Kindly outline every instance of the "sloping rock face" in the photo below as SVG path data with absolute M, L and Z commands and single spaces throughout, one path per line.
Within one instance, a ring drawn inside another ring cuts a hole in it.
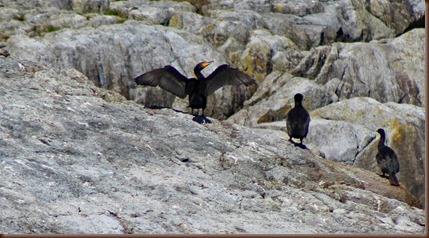
M 295 93 L 302 93 L 304 97 L 303 105 L 310 111 L 316 110 L 312 115 L 314 120 L 310 124 L 310 130 L 307 140 L 311 149 L 323 157 L 378 172 L 375 161 L 376 148 L 375 131 L 382 126 L 395 136 L 396 142 L 391 145 L 397 153 L 402 154 L 403 183 L 424 205 L 425 197 L 424 161 L 425 153 L 425 87 L 424 50 L 424 37 L 425 33 L 423 29 L 416 29 L 383 43 L 376 41 L 368 43 L 335 43 L 329 46 L 321 46 L 313 49 L 301 62 L 298 66 L 289 73 L 273 72 L 260 84 L 258 89 L 244 105 L 243 109 L 231 116 L 228 121 L 245 125 L 285 130 L 286 122 L 276 123 L 285 118 L 286 114 L 293 106 L 293 97 Z
M 215 120 L 210 124 L 196 124 L 190 115 L 167 109 L 149 110 L 113 92 L 96 87 L 87 77 L 75 70 L 60 71 L 45 67 L 39 63 L 21 62 L 2 57 L 0 61 L 0 200 L 0 233 L 216 233 L 220 234 L 251 233 L 362 233 L 423 234 L 425 225 L 424 211 L 416 207 L 418 203 L 405 188 L 388 186 L 387 180 L 372 172 L 324 159 L 308 150 L 304 150 L 285 142 L 285 133 L 278 130 L 250 128 Z
M 424 207 L 425 110 L 424 1 L 351 0 L 307 1 L 260 0 L 256 1 L 204 0 L 153 1 L 145 0 L 113 1 L 109 0 L 27 1 L 2 0 L 0 4 L 0 94 L 1 99 L 0 173 L 5 182 L 0 188 L 3 195 L 1 229 L 12 232 L 37 233 L 147 232 L 158 233 L 327 233 L 331 232 L 420 233 L 425 222 L 421 210 L 409 207 Z M 135 86 L 133 78 L 152 69 L 170 64 L 190 78 L 195 64 L 204 60 L 216 61 L 202 72 L 207 76 L 220 64 L 228 63 L 252 76 L 259 84 L 253 87 L 223 87 L 210 96 L 205 114 L 214 122 L 210 125 L 197 125 L 187 113 L 188 102 L 157 88 Z M 304 94 L 304 105 L 311 113 L 310 131 L 304 142 L 309 151 L 292 147 L 287 142 L 285 115 L 293 107 L 294 93 Z M 399 175 L 401 188 L 390 188 L 387 180 L 379 178 L 375 158 L 378 139 L 375 129 L 385 127 L 388 143 L 398 154 L 401 167 Z M 152 105 L 176 109 L 156 111 L 144 109 Z M 32 211 L 40 217 L 31 217 L 24 211 Z M 213 228 L 204 226 L 218 224 Z
M 408 104 L 400 104 L 392 102 L 381 103 L 371 98 L 363 97 L 358 97 L 337 102 L 312 111 L 310 115 L 312 119 L 307 137 L 303 142 L 310 150 L 326 159 L 341 162 L 381 174 L 375 159 L 377 152 L 378 135 L 375 131 L 379 128 L 384 128 L 387 132 L 387 144 L 394 149 L 399 158 L 401 171 L 398 175 L 402 185 L 418 198 L 421 204 L 425 204 L 425 120 L 426 116 L 424 108 Z M 261 123 L 256 126 L 259 128 L 266 128 L 286 131 L 286 125 L 284 121 Z M 241 113 L 239 111 L 233 118 Z
M 343 0 L 329 1 L 313 1 L 306 3 L 299 1 L 246 1 L 146 1 L 140 0 L 118 1 L 84 0 L 60 1 L 56 0 L 27 2 L 4 0 L 0 9 L 1 31 L 0 41 L 8 42 L 7 46 L 14 57 L 36 61 L 42 60 L 54 67 L 77 69 L 89 77 L 96 85 L 117 91 L 127 98 L 138 101 L 146 106 L 157 105 L 186 110 L 187 102 L 157 89 L 135 89 L 131 84 L 133 78 L 144 72 L 170 64 L 189 77 L 195 64 L 203 60 L 215 60 L 215 64 L 204 72 L 210 74 L 219 64 L 230 63 L 249 74 L 260 82 L 273 71 L 289 71 L 297 66 L 310 48 L 339 41 L 368 41 L 393 37 L 412 27 L 420 26 L 424 15 L 424 1 L 405 1 L 392 3 L 384 0 L 376 1 Z M 256 89 L 234 88 L 230 87 L 219 91 L 209 98 L 207 115 L 222 119 L 226 119 L 239 110 Z M 397 74 L 396 79 L 401 85 L 402 94 L 394 95 L 407 102 L 421 104 L 423 99 L 416 90 L 422 91 L 421 83 L 407 80 L 408 74 Z M 411 90 L 409 98 L 401 98 Z M 232 97 L 229 103 L 222 99 Z
M 424 176 L 425 146 L 425 112 L 423 108 L 407 104 L 401 104 L 390 102 L 383 104 L 371 98 L 367 98 L 359 97 L 333 104 L 316 110 L 311 113 L 312 118 L 322 118 L 336 123 L 329 123 L 328 128 L 313 123 L 309 137 L 309 144 L 315 143 L 314 151 L 326 145 L 325 141 L 327 137 L 332 139 L 334 155 L 330 156 L 336 159 L 348 159 L 351 164 L 376 172 L 380 174 L 379 170 L 374 159 L 377 152 L 377 145 L 379 137 L 377 137 L 375 131 L 379 128 L 383 128 L 388 131 L 387 140 L 390 147 L 394 148 L 400 162 L 401 171 L 398 175 L 402 185 L 419 198 L 421 204 L 425 204 L 425 180 Z M 353 127 L 355 131 L 350 132 L 336 125 L 338 122 L 345 123 Z M 356 141 L 350 145 L 347 145 L 347 138 L 341 138 L 347 135 L 353 135 L 357 135 L 354 137 L 348 136 L 348 138 Z M 353 149 L 349 155 L 337 153 L 347 148 Z M 327 134 L 322 132 L 327 130 Z
M 55 32 L 37 40 L 19 35 L 12 37 L 9 41 L 17 54 L 24 55 L 28 59 L 34 60 L 49 65 L 59 60 L 64 68 L 75 68 L 86 75 L 99 86 L 111 89 L 130 97 L 129 87 L 133 87 L 135 95 L 139 95 L 139 90 L 135 90 L 131 81 L 135 77 L 154 68 L 161 67 L 167 64 L 171 64 L 183 72 L 192 71 L 195 65 L 207 57 L 218 62 L 225 62 L 224 58 L 220 53 L 213 50 L 209 51 L 211 47 L 200 38 L 186 32 L 168 29 L 164 27 L 145 26 L 141 28 L 141 23 L 130 21 L 120 25 L 98 27 L 97 30 L 89 29 L 81 29 L 73 31 Z M 147 105 L 160 104 L 166 101 L 165 107 L 171 105 L 175 99 L 173 95 L 161 90 L 151 89 L 148 94 L 143 94 L 143 98 L 138 100 Z M 203 56 L 197 53 L 203 50 L 207 53 Z

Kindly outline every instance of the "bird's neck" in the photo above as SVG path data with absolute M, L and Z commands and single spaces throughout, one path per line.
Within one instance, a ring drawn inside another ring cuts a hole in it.
M 381 148 L 385 146 L 385 137 L 383 134 L 380 138 L 379 142 L 378 143 L 378 148 Z
M 202 71 L 197 70 L 194 70 L 194 73 L 196 77 L 198 80 L 203 79 L 204 79 L 204 75 L 200 72 Z

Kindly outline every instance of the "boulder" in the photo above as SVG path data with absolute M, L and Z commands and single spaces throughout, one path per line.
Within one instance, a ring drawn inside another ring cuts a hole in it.
M 91 28 L 53 32 L 40 39 L 35 39 L 23 36 L 12 37 L 9 42 L 13 51 L 12 56 L 19 58 L 30 59 L 61 68 L 74 68 L 83 73 L 98 86 L 116 91 L 129 98 L 138 101 L 147 106 L 153 105 L 171 107 L 175 101 L 180 102 L 177 109 L 187 111 L 187 100 L 182 100 L 158 88 L 151 88 L 135 87 L 132 80 L 139 75 L 150 70 L 168 65 L 172 65 L 188 77 L 192 77 L 193 68 L 199 62 L 206 60 L 212 60 L 216 62 L 204 70 L 202 74 L 209 75 L 217 66 L 228 62 L 222 55 L 199 37 L 180 30 L 172 30 L 162 26 L 152 26 L 133 21 L 129 21 L 120 25 L 109 25 L 100 27 L 95 30 Z M 244 100 L 250 97 L 249 92 L 246 88 L 234 87 L 230 87 L 216 92 L 217 96 L 209 97 L 207 116 L 212 116 L 223 119 L 229 116 L 240 108 Z M 222 99 L 227 97 L 228 101 Z
M 253 126 L 257 124 L 276 121 L 285 119 L 288 111 L 295 106 L 293 98 L 296 93 L 300 93 L 304 95 L 303 106 L 309 111 L 322 107 L 331 103 L 335 100 L 332 94 L 319 85 L 310 80 L 304 78 L 296 77 L 286 73 L 282 74 L 279 72 L 273 72 L 259 85 L 258 89 L 252 97 L 245 103 L 244 108 L 236 113 L 228 119 L 228 121 L 244 125 Z
M 382 21 L 385 25 L 394 30 L 395 34 L 400 34 L 409 28 L 414 25 L 420 24 L 425 14 L 423 5 L 424 5 L 423 1 L 409 0 L 411 1 L 395 1 L 395 2 L 384 0 L 377 0 L 373 1 L 369 1 L 365 2 L 365 9 L 374 16 Z
M 393 37 L 415 26 L 421 26 L 421 22 L 424 17 L 424 6 L 423 1 L 416 1 L 412 0 L 392 3 L 384 0 L 363 2 L 358 0 L 312 1 L 255 1 L 243 0 L 237 1 L 217 0 L 212 1 L 203 8 L 205 13 L 209 13 L 214 10 L 241 12 L 252 11 L 262 15 L 265 22 L 265 26 L 272 32 L 277 35 L 284 36 L 291 39 L 300 49 L 307 50 L 317 46 L 331 43 L 337 41 L 368 41 Z
M 265 30 L 257 30 L 253 31 L 249 41 L 246 46 L 241 58 L 241 63 L 242 67 L 246 72 L 257 80 L 262 81 L 266 75 L 270 74 L 273 70 L 285 72 L 289 71 L 297 65 L 303 57 L 304 55 L 300 52 L 295 44 L 287 38 L 274 35 Z
M 60 9 L 66 9 L 70 10 L 72 1 L 56 0 L 42 0 L 26 1 L 4 0 L 0 3 L 0 7 L 8 7 L 16 9 L 25 10 L 33 10 L 38 8 L 41 9 L 55 8 Z M 86 0 L 87 4 L 91 4 L 92 1 L 101 1 L 99 0 Z M 79 0 L 73 0 L 76 1 L 81 1 Z M 106 1 L 107 2 L 111 0 Z
M 329 46 L 323 46 L 315 48 L 310 52 L 292 72 L 293 75 L 313 79 L 319 84 L 325 85 L 334 91 L 340 100 L 355 97 L 371 97 L 381 102 L 392 102 L 413 104 L 420 106 L 424 105 L 425 96 L 424 83 L 424 64 L 420 63 L 424 61 L 423 43 L 424 30 L 420 29 L 416 29 L 408 32 L 386 43 L 376 41 L 368 43 L 336 43 Z
M 148 106 L 157 104 L 169 107 L 177 104 L 179 110 L 186 110 L 186 101 L 180 100 L 165 92 L 155 89 L 135 91 L 131 80 L 137 75 L 152 69 L 170 64 L 176 66 L 184 73 L 191 71 L 196 62 L 204 60 L 215 60 L 218 64 L 229 63 L 248 73 L 260 82 L 273 71 L 289 72 L 292 68 L 295 76 L 310 78 L 320 75 L 320 79 L 315 82 L 335 91 L 340 100 L 355 96 L 370 96 L 379 100 L 384 97 L 394 101 L 422 105 L 424 100 L 421 55 L 412 60 L 405 60 L 411 52 L 422 52 L 406 45 L 411 41 L 420 50 L 423 34 L 412 31 L 390 42 L 387 47 L 371 47 L 378 44 L 345 44 L 345 51 L 342 44 L 335 44 L 325 49 L 317 48 L 308 53 L 310 48 L 338 41 L 366 41 L 396 36 L 399 29 L 408 30 L 418 26 L 424 14 L 424 6 L 418 1 L 405 1 L 398 4 L 374 1 L 365 4 L 357 0 L 316 1 L 301 3 L 294 1 L 220 1 L 111 1 L 89 0 L 60 1 L 53 0 L 27 2 L 3 1 L 0 13 L 1 25 L 0 47 L 7 47 L 14 57 L 27 53 L 35 61 L 40 60 L 60 68 L 74 68 L 85 74 L 99 86 L 114 90 L 128 98 L 137 100 Z M 216 92 L 211 101 L 208 115 L 221 119 L 225 119 L 240 109 L 244 102 L 256 89 L 229 88 Z M 348 65 L 363 65 L 368 68 L 375 65 L 371 60 L 362 62 L 349 56 L 360 50 L 363 57 L 372 52 L 376 55 L 373 59 L 393 65 L 393 70 L 381 70 L 378 75 L 384 79 L 379 83 L 386 87 L 385 91 L 379 92 L 379 84 L 353 76 L 366 77 L 365 72 L 355 67 L 344 67 Z M 381 12 L 395 12 L 392 18 L 380 20 Z M 332 72 L 320 71 L 324 65 L 326 70 L 334 60 L 337 64 Z M 387 52 L 398 52 L 397 48 L 403 49 L 401 55 L 386 56 Z M 388 24 L 388 19 L 394 20 L 400 17 L 404 18 L 397 24 Z M 217 100 L 231 94 L 231 104 L 224 100 Z M 27 46 L 39 46 L 44 52 L 33 48 L 21 50 Z M 328 64 L 323 58 L 326 54 L 330 55 Z M 378 58 L 388 57 L 384 62 Z M 344 70 L 347 80 L 342 78 Z M 300 60 L 308 55 L 305 61 Z M 320 65 L 311 64 L 317 61 Z
M 71 9 L 80 14 L 95 12 L 106 12 L 109 10 L 109 6 L 110 2 L 114 2 L 111 0 L 72 0 L 67 2 L 71 2 Z
M 196 8 L 186 1 L 179 2 L 173 1 L 147 1 L 132 0 L 128 1 L 116 1 L 110 3 L 109 10 L 112 14 L 116 14 L 122 17 L 127 19 L 131 19 L 143 21 L 148 24 L 153 24 L 168 25 L 170 20 L 172 16 L 178 13 L 195 12 Z
M 302 17 L 306 15 L 313 14 L 321 13 L 324 9 L 323 4 L 321 1 L 301 1 L 297 0 L 287 1 L 279 0 L 275 0 L 273 1 L 272 2 L 272 12 L 276 12 L 278 13 L 296 15 Z
M 262 17 L 258 13 L 246 11 L 242 12 L 237 12 L 221 10 L 214 10 L 209 12 L 211 18 L 202 16 L 195 13 L 184 13 L 175 15 L 170 23 L 173 26 L 190 32 L 194 34 L 203 35 L 206 40 L 214 45 L 226 55 L 227 55 L 230 61 L 244 69 L 249 75 L 260 81 L 273 70 L 288 71 L 295 67 L 305 55 L 290 39 L 278 35 L 274 35 L 267 30 L 263 28 L 265 24 Z
M 375 138 L 374 132 L 370 130 L 363 125 L 355 124 L 349 122 L 343 121 L 328 120 L 316 117 L 311 120 L 308 134 L 306 139 L 304 139 L 304 143 L 310 150 L 324 158 L 327 159 L 344 163 L 349 165 L 353 165 L 356 159 L 360 154 Z
M 358 97 L 334 103 L 311 112 L 312 119 L 321 118 L 327 126 L 321 126 L 319 121 L 314 124 L 310 123 L 309 143 L 314 143 L 316 148 L 326 155 L 330 155 L 334 152 L 340 155 L 343 150 L 352 149 L 348 156 L 331 156 L 336 160 L 346 160 L 350 162 L 355 166 L 379 173 L 380 172 L 375 161 L 375 156 L 377 152 L 378 135 L 375 131 L 379 128 L 384 128 L 386 132 L 387 144 L 397 153 L 400 164 L 400 173 L 397 175 L 401 185 L 406 188 L 424 204 L 425 198 L 424 192 L 425 182 L 424 168 L 425 148 L 425 113 L 424 108 L 407 104 L 400 104 L 392 102 L 385 103 L 381 103 L 371 98 Z M 335 126 L 337 124 L 351 124 L 354 131 L 347 132 Z M 326 143 L 327 138 L 335 140 L 333 143 Z M 356 141 L 351 147 L 349 143 L 350 140 Z M 321 134 L 322 130 L 327 132 Z M 343 136 L 342 133 L 348 133 Z M 327 135 L 333 135 L 328 138 Z M 335 132 L 336 130 L 340 135 Z

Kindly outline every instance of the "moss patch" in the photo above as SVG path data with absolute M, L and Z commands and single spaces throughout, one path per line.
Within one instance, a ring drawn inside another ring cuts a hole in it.
M 47 32 L 54 32 L 60 30 L 61 28 L 53 26 L 48 26 L 47 28 Z
M 34 27 L 34 31 L 39 35 L 44 35 L 46 33 L 55 32 L 61 29 L 62 28 L 50 25 L 35 25 Z
M 393 131 L 391 138 L 393 143 L 393 140 L 396 144 L 397 143 L 401 141 L 405 132 L 404 133 L 404 128 L 402 124 L 396 119 L 394 119 L 389 122 L 389 127 L 392 128 L 392 133 Z
M 121 15 L 118 11 L 110 9 L 111 10 L 106 11 L 104 14 L 104 15 L 115 16 L 120 16 Z
M 262 116 L 261 116 L 257 122 L 258 124 L 261 123 L 272 122 L 282 120 L 284 120 L 288 111 L 291 109 L 290 105 L 287 105 L 277 110 L 270 110 L 265 114 Z
M 11 36 L 5 35 L 0 35 L 0 42 L 6 42 L 10 37 Z
M 183 23 L 182 22 L 180 16 L 176 15 L 173 15 L 170 20 L 169 22 L 169 26 L 175 28 L 179 29 L 182 28 Z

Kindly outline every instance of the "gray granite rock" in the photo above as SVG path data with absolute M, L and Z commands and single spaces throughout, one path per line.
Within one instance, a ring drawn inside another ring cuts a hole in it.
M 343 135 L 335 135 L 334 129 L 327 129 L 327 134 L 332 134 L 331 138 L 338 143 L 324 143 L 321 139 L 325 137 L 315 128 L 314 141 L 318 141 L 316 147 L 323 151 L 320 147 L 325 147 L 325 151 L 340 151 L 350 147 L 347 146 L 347 141 L 359 138 L 359 135 L 366 135 L 366 140 L 358 139 L 359 143 L 355 143 L 356 153 L 354 156 L 348 156 L 348 161 L 353 161 L 355 166 L 367 169 L 381 174 L 375 162 L 375 156 L 377 152 L 377 148 L 378 138 L 375 132 L 378 128 L 384 128 L 387 134 L 387 144 L 394 149 L 399 159 L 401 171 L 398 175 L 399 182 L 405 187 L 424 204 L 425 199 L 424 190 L 425 179 L 424 172 L 425 142 L 425 112 L 424 108 L 407 104 L 401 104 L 390 102 L 383 104 L 371 98 L 366 98 L 360 97 L 341 101 L 313 111 L 311 114 L 312 118 L 322 118 L 326 120 L 333 121 L 328 125 L 334 127 L 337 122 L 352 124 L 354 128 L 365 127 L 358 131 L 348 133 L 347 139 L 338 140 L 334 139 Z M 313 126 L 317 127 L 318 123 Z
M 424 19 L 425 5 L 422 0 L 391 1 L 379 0 L 288 1 L 270 0 L 157 1 L 141 0 L 116 1 L 86 0 L 13 1 L 2 0 L 0 7 L 0 233 L 318 233 L 424 234 L 425 220 L 423 211 L 416 207 L 424 207 L 424 180 L 425 96 Z M 199 125 L 187 113 L 187 100 L 181 100 L 158 88 L 135 87 L 132 80 L 136 75 L 170 64 L 186 75 L 191 77 L 193 66 L 203 60 L 215 60 L 203 73 L 207 75 L 220 64 L 229 63 L 258 80 L 259 87 L 224 87 L 209 97 L 206 113 L 214 123 Z M 293 104 L 293 93 L 304 93 L 304 105 L 311 113 L 310 133 L 304 142 L 310 150 L 303 150 L 287 142 L 284 117 Z M 401 171 L 398 175 L 402 187 L 395 188 L 379 175 L 374 159 L 378 138 L 375 131 L 379 126 L 386 129 L 388 143 L 400 157 Z M 152 104 L 176 109 L 148 110 Z
M 293 76 L 287 73 L 283 74 L 279 72 L 273 72 L 259 85 L 258 89 L 252 97 L 245 103 L 244 108 L 229 118 L 228 121 L 244 125 L 253 126 L 258 124 L 280 120 L 284 120 L 288 111 L 294 106 L 294 102 L 293 98 L 296 93 L 300 93 L 304 95 L 303 106 L 310 111 L 327 105 L 333 102 L 334 98 L 332 93 L 327 91 L 321 86 L 308 79 Z
M 212 119 L 213 124 L 199 124 L 191 120 L 192 116 L 167 109 L 149 110 L 111 91 L 96 87 L 87 77 L 75 70 L 60 71 L 35 62 L 25 61 L 18 62 L 10 58 L 0 58 L 0 233 L 49 234 L 80 233 L 115 234 L 119 233 L 194 234 L 304 233 L 309 234 L 348 233 L 407 234 L 424 234 L 424 211 L 412 206 L 419 206 L 406 189 L 391 186 L 373 172 L 322 159 L 310 151 L 285 143 L 285 133 L 278 130 L 249 128 Z
M 336 43 L 330 46 L 323 46 L 313 49 L 292 72 L 293 75 L 314 79 L 319 84 L 325 84 L 335 92 L 340 100 L 355 97 L 371 97 L 381 102 L 388 102 L 407 103 L 420 106 L 424 104 L 425 100 L 424 79 L 424 64 L 422 64 L 424 57 L 424 53 L 422 50 L 424 43 L 423 38 L 425 34 L 423 29 L 415 29 L 400 36 L 386 43 L 376 41 L 369 43 L 354 43 L 350 44 Z

